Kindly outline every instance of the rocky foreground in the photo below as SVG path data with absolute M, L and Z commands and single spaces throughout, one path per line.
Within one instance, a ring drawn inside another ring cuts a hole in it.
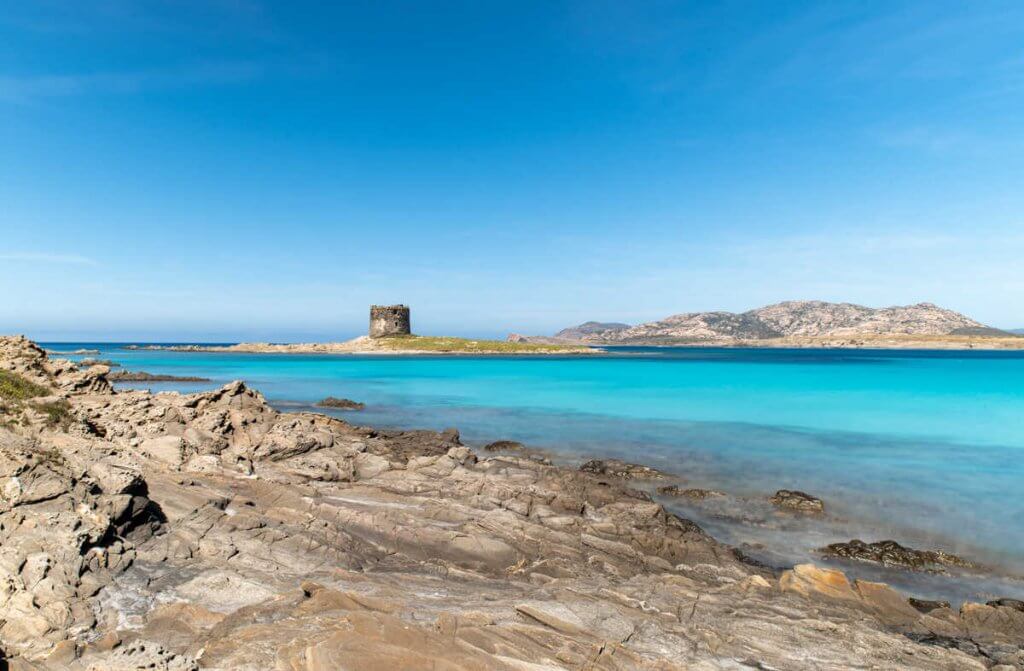
M 457 432 L 386 432 L 360 428 L 317 413 L 279 413 L 239 381 L 215 391 L 188 395 L 112 390 L 104 365 L 85 369 L 47 355 L 24 338 L 0 339 L 0 669 L 164 670 L 237 669 L 295 671 L 424 669 L 537 671 L 551 669 L 1024 669 L 1024 612 L 1018 602 L 965 605 L 956 611 L 943 604 L 914 601 L 882 584 L 847 580 L 843 573 L 802 565 L 781 572 L 753 565 L 687 520 L 677 518 L 610 469 L 571 470 L 525 456 L 488 452 L 484 459 L 459 443 Z

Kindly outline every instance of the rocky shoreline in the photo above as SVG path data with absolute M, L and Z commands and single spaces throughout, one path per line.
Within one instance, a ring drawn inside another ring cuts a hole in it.
M 758 565 L 667 510 L 631 481 L 660 479 L 649 468 L 597 459 L 578 469 L 552 464 L 509 441 L 477 454 L 461 444 L 457 431 L 385 431 L 362 428 L 319 413 L 280 413 L 240 381 L 194 395 L 113 389 L 104 366 L 85 369 L 48 355 L 25 338 L 0 338 L 0 369 L 7 376 L 0 408 L 0 664 L 12 669 L 126 670 L 263 669 L 661 669 L 1024 669 L 1024 612 L 1012 598 L 965 604 L 957 609 L 806 563 L 782 570 Z M 939 560 L 907 548 L 851 543 L 835 550 L 851 556 Z M 777 505 L 815 514 L 816 499 L 801 492 L 779 491 Z

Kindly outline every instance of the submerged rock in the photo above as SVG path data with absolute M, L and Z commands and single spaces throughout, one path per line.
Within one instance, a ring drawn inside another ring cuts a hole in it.
M 669 485 L 656 488 L 659 495 L 701 500 L 709 498 L 715 498 L 724 497 L 725 493 L 715 490 L 695 488 L 683 488 L 677 485 Z
M 523 444 L 517 441 L 505 440 L 501 440 L 483 445 L 483 452 L 492 452 L 513 454 L 522 458 L 529 459 L 537 463 L 548 465 L 552 464 L 552 460 L 543 451 L 530 448 Z
M 109 368 L 121 367 L 119 363 L 110 360 L 90 358 L 86 358 L 79 361 L 79 365 L 84 367 L 99 366 L 105 366 Z
M 346 398 L 328 397 L 317 403 L 317 407 L 350 410 L 361 410 L 365 409 L 365 403 L 354 401 Z
M 624 479 L 642 479 L 646 480 L 663 479 L 669 476 L 659 470 L 643 465 L 625 462 L 617 459 L 595 459 L 587 462 L 580 466 L 580 471 L 602 476 Z
M 138 371 L 133 372 L 127 371 L 116 371 L 107 374 L 107 378 L 111 381 L 120 382 L 141 382 L 145 381 L 162 382 L 210 382 L 210 379 L 196 376 L 179 376 L 164 374 L 151 374 L 146 372 Z
M 499 451 L 514 452 L 520 452 L 526 450 L 526 446 L 517 441 L 507 440 L 499 440 L 486 444 L 483 448 L 484 451 L 491 452 Z
M 778 491 L 771 497 L 770 502 L 778 507 L 794 510 L 799 512 L 816 513 L 824 513 L 824 504 L 821 499 L 801 491 L 784 489 Z
M 904 546 L 892 540 L 887 540 L 870 543 L 866 543 L 858 539 L 847 542 L 831 544 L 818 550 L 826 556 L 876 563 L 886 566 L 894 566 L 923 571 L 941 571 L 948 567 L 970 568 L 976 565 L 955 555 L 939 550 L 918 550 Z

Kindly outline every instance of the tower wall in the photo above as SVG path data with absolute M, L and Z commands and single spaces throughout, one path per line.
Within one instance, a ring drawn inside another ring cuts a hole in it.
M 380 337 L 411 334 L 410 307 L 403 305 L 381 306 L 375 305 L 370 308 L 369 336 L 375 338 Z

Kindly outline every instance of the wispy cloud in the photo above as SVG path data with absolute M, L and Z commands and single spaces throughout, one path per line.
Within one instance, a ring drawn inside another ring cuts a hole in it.
M 203 63 L 177 68 L 134 71 L 20 76 L 0 76 L 0 101 L 19 103 L 30 103 L 39 99 L 74 96 L 94 93 L 113 94 L 130 94 L 146 90 L 183 88 L 247 82 L 257 78 L 263 71 L 258 64 L 243 62 L 221 62 L 217 63 Z
M 42 252 L 0 252 L 0 261 L 15 262 L 47 263 L 52 264 L 81 265 L 89 265 L 93 266 L 98 265 L 98 262 L 91 258 L 82 255 L 74 254 L 46 253 Z

